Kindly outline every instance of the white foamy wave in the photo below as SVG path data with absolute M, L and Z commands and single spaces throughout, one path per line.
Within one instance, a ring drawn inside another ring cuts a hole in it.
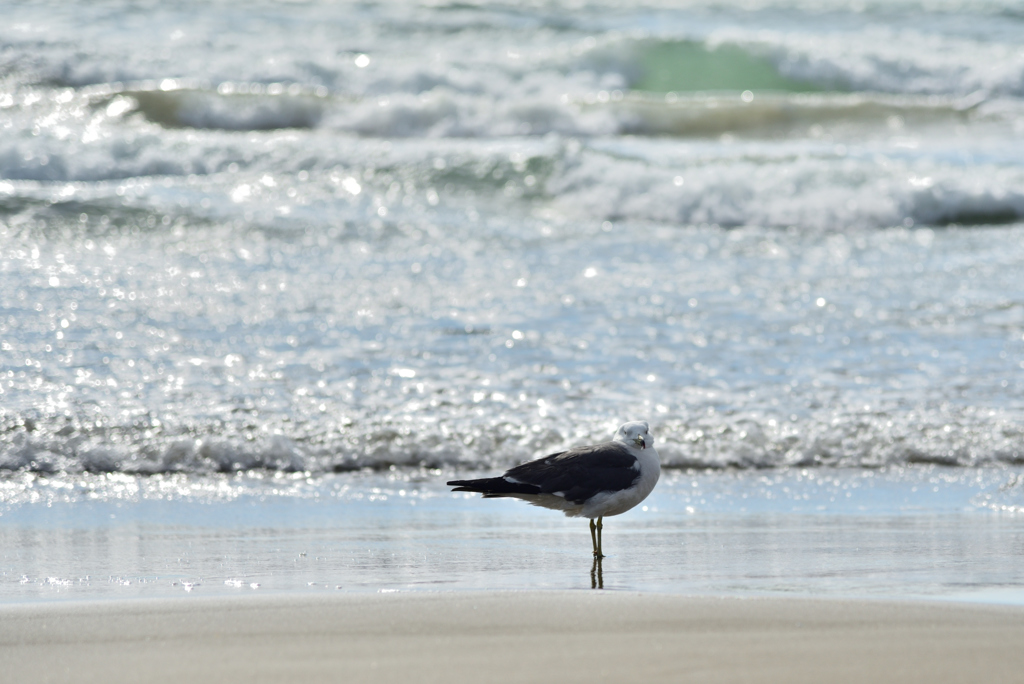
M 973 466 L 988 463 L 1020 463 L 1024 458 L 1024 448 L 1021 441 L 1024 432 L 1011 415 L 968 409 L 936 410 L 925 409 L 896 415 L 880 411 L 828 411 L 809 419 L 789 420 L 755 415 L 708 419 L 664 425 L 660 431 L 666 434 L 659 449 L 666 465 L 680 467 L 764 467 L 832 465 L 862 467 L 930 463 L 952 466 Z
M 402 94 L 378 98 L 337 108 L 324 124 L 336 130 L 377 137 L 502 137 L 556 133 L 571 135 L 592 135 L 618 132 L 620 126 L 613 111 L 587 110 L 560 100 L 558 96 L 537 96 L 496 100 L 490 97 L 467 95 L 444 89 L 438 89 L 416 95 Z
M 1012 221 L 1024 216 L 1024 168 L 987 168 L 983 182 L 977 168 L 892 160 L 881 168 L 870 150 L 850 150 L 844 146 L 810 146 L 782 151 L 752 144 L 738 147 L 736 157 L 703 160 L 699 148 L 679 151 L 687 156 L 671 166 L 621 158 L 592 148 L 566 157 L 564 168 L 550 179 L 547 188 L 556 205 L 569 214 L 612 220 L 632 219 L 682 224 L 800 226 L 817 228 L 852 227 L 880 227 L 904 224 L 987 223 Z
M 556 136 L 532 141 L 517 139 L 473 149 L 447 143 L 402 145 L 334 139 L 325 134 L 292 140 L 284 139 L 244 156 L 217 135 L 191 135 L 191 146 L 169 146 L 144 135 L 130 142 L 94 143 L 75 154 L 76 147 L 45 151 L 25 140 L 0 153 L 8 178 L 36 178 L 0 185 L 0 202 L 34 215 L 49 206 L 66 207 L 76 220 L 82 210 L 133 222 L 130 206 L 174 214 L 184 211 L 215 220 L 243 208 L 253 215 L 284 220 L 280 207 L 302 197 L 289 216 L 329 214 L 335 218 L 358 223 L 382 214 L 381 205 L 394 216 L 447 204 L 459 207 L 458 196 L 443 198 L 445 186 L 464 188 L 497 201 L 550 210 L 567 217 L 601 221 L 642 220 L 677 225 L 772 226 L 820 229 L 1015 222 L 1024 216 L 1024 167 L 1000 160 L 1014 149 L 994 150 L 990 163 L 952 164 L 945 160 L 956 150 L 905 150 L 888 142 L 854 147 L 826 142 L 758 143 L 679 142 L 596 139 L 586 143 Z M 58 177 L 64 184 L 36 183 Z M 113 180 L 110 184 L 90 184 L 90 180 Z M 166 179 L 132 178 L 160 174 Z M 116 165 L 105 161 L 116 152 Z
M 817 33 L 720 29 L 709 35 L 708 46 L 735 45 L 770 59 L 782 75 L 828 88 L 896 93 L 944 94 L 964 95 L 979 91 L 995 95 L 1019 96 L 1024 94 L 1024 57 L 1015 43 L 925 32 L 911 28 L 869 26 L 860 30 Z
M 29 421 L 23 424 L 29 429 L 7 431 L 0 440 L 0 470 L 39 472 L 121 472 L 137 474 L 241 472 L 255 470 L 294 472 L 337 472 L 364 469 L 385 469 L 392 466 L 437 468 L 458 465 L 480 467 L 502 462 L 514 462 L 519 455 L 533 453 L 547 444 L 559 446 L 564 439 L 550 430 L 532 429 L 499 421 L 499 425 L 473 426 L 468 419 L 434 429 L 412 429 L 400 423 L 380 422 L 338 429 L 329 422 L 311 429 L 325 428 L 337 434 L 262 435 L 256 438 L 242 430 L 222 429 L 215 433 L 207 429 L 193 428 L 188 435 L 152 436 L 128 427 L 100 429 L 89 426 L 52 430 L 50 425 Z M 110 440 L 110 434 L 121 434 L 120 441 Z
M 579 444 L 605 441 L 610 433 L 608 422 L 581 418 L 571 432 L 552 419 L 512 421 L 493 416 L 486 420 L 455 416 L 434 426 L 364 419 L 360 424 L 330 429 L 327 424 L 300 429 L 290 436 L 276 433 L 255 438 L 244 429 L 194 430 L 192 435 L 153 435 L 162 431 L 123 427 L 100 429 L 85 425 L 56 427 L 43 421 L 11 426 L 0 439 L 0 470 L 48 473 L 232 473 L 256 470 L 317 473 L 390 468 L 503 468 Z M 970 408 L 916 409 L 902 412 L 835 409 L 799 417 L 740 412 L 727 416 L 709 415 L 654 423 L 657 447 L 665 466 L 671 468 L 765 468 L 825 466 L 868 467 L 929 463 L 958 466 L 1024 462 L 1024 432 L 1011 413 Z
M 742 2 L 743 12 L 721 11 L 723 3 L 685 3 L 681 6 L 619 6 L 614 2 L 569 9 L 552 6 L 536 14 L 510 14 L 488 6 L 468 7 L 461 11 L 391 2 L 368 11 L 333 3 L 294 7 L 287 30 L 272 13 L 232 6 L 196 10 L 187 3 L 153 9 L 144 17 L 124 16 L 112 25 L 109 13 L 87 5 L 61 8 L 19 7 L 19 19 L 0 34 L 6 47 L 2 70 L 20 82 L 80 87 L 96 84 L 185 77 L 204 78 L 210 83 L 233 82 L 304 84 L 322 87 L 339 96 L 371 99 L 444 90 L 511 102 L 545 91 L 574 94 L 584 90 L 645 88 L 653 71 L 695 72 L 709 64 L 688 62 L 695 52 L 663 50 L 666 45 L 689 44 L 708 54 L 717 76 L 752 77 L 748 65 L 764 63 L 776 72 L 752 89 L 778 87 L 776 76 L 825 89 L 834 88 L 881 92 L 1021 95 L 1024 64 L 1019 51 L 1019 12 L 1003 3 L 985 3 L 835 3 L 827 13 L 815 2 Z M 601 30 L 589 17 L 612 12 L 616 31 Z M 252 114 L 261 128 L 280 115 Z M 794 23 L 792 16 L 811 5 L 816 8 Z M 651 16 L 659 16 L 659 28 L 651 30 Z M 725 54 L 734 47 L 746 55 Z M 231 112 L 226 123 L 238 123 Z

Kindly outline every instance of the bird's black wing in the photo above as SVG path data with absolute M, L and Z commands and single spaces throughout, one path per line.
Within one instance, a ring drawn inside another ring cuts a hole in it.
M 624 445 L 612 442 L 602 444 L 578 447 L 517 466 L 507 471 L 503 477 L 537 487 L 542 494 L 557 494 L 574 503 L 581 504 L 600 492 L 619 491 L 630 487 L 639 476 L 639 462 Z

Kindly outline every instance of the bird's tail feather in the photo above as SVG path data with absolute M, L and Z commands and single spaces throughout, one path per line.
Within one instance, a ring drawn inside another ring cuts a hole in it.
M 540 493 L 540 488 L 536 485 L 510 481 L 502 477 L 494 477 L 472 480 L 462 480 L 450 481 L 446 484 L 456 487 L 452 490 L 456 492 L 461 491 L 483 493 L 485 498 Z

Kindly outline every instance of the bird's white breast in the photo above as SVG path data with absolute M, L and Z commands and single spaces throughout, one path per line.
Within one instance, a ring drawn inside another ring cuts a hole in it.
M 578 512 L 566 511 L 566 515 L 594 518 L 617 515 L 625 512 L 636 506 L 650 494 L 660 477 L 660 458 L 654 448 L 640 449 L 630 448 L 631 453 L 638 459 L 640 473 L 636 482 L 629 488 L 615 492 L 602 492 L 586 502 Z

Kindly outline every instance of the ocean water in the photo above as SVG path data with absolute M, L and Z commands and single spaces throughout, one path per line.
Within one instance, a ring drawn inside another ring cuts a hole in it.
M 275 477 L 364 483 L 365 470 L 438 480 L 454 472 L 491 470 L 607 436 L 625 419 L 649 420 L 666 467 L 748 474 L 824 469 L 852 480 L 878 470 L 913 488 L 918 468 L 950 468 L 954 478 L 983 478 L 988 488 L 956 505 L 1003 530 L 1016 529 L 1016 469 L 1024 460 L 1024 14 L 1013 0 L 719 0 L 557 3 L 323 2 L 0 2 L 0 453 L 1 529 L 51 506 L 117 506 L 117 486 L 88 486 L 89 497 L 53 504 L 52 491 L 123 481 L 145 501 L 158 501 L 165 482 L 181 497 L 235 478 L 276 491 Z
M 0 47 L 0 469 L 39 472 L 228 472 L 252 469 L 323 472 L 398 465 L 494 467 L 608 435 L 624 419 L 649 419 L 668 465 L 689 466 L 881 465 L 923 461 L 962 465 L 1024 461 L 1024 16 L 1011 1 L 765 2 L 471 4 L 305 2 L 3 3 Z

